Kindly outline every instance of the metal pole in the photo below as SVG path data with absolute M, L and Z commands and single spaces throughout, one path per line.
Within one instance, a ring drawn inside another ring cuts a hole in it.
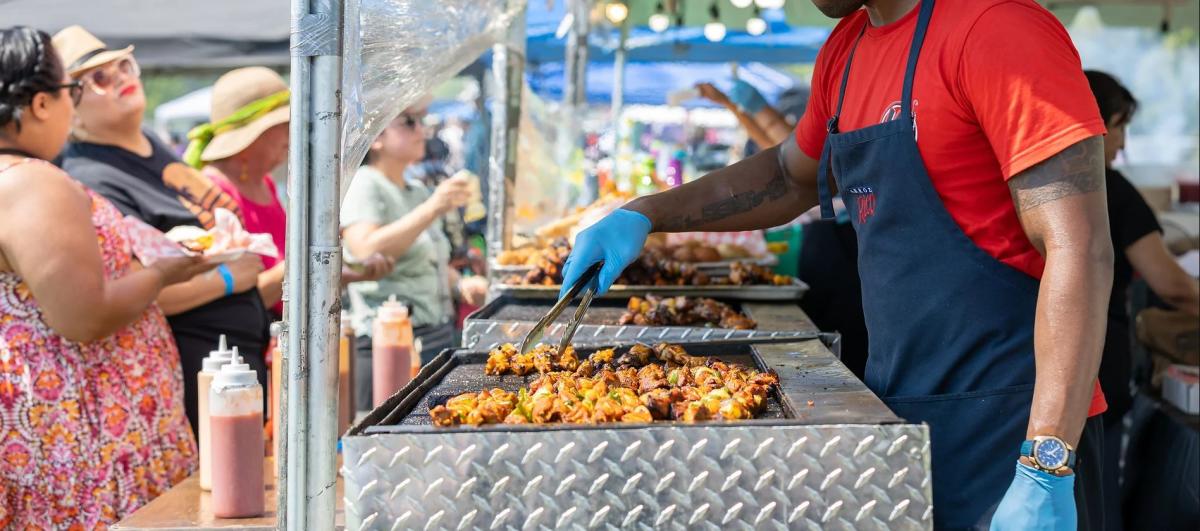
M 568 7 L 573 17 L 573 22 L 570 33 L 567 39 L 566 56 L 565 81 L 563 97 L 563 104 L 567 109 L 570 116 L 575 116 L 579 106 L 586 102 L 586 74 L 588 62 L 589 50 L 588 42 L 590 31 L 590 0 L 570 0 Z
M 342 32 L 344 27 L 342 0 L 292 0 L 292 33 L 290 190 L 285 292 L 286 373 L 282 410 L 287 432 L 280 459 L 278 528 L 292 530 L 333 529 L 335 509 L 337 400 L 337 338 L 340 314 L 339 282 L 340 254 L 338 226 L 341 112 Z
M 521 8 L 508 29 L 505 42 L 494 45 L 491 74 L 496 91 L 492 100 L 497 103 L 493 108 L 491 147 L 489 162 L 489 210 L 492 214 L 487 229 L 489 258 L 495 257 L 512 244 L 513 206 L 513 194 L 515 190 L 517 151 L 525 56 L 525 40 L 526 36 L 524 3 L 520 0 L 508 0 L 508 9 Z
M 611 117 L 614 129 L 613 130 L 614 145 L 613 152 L 613 176 L 617 182 L 622 182 L 629 175 L 626 175 L 627 169 L 623 163 L 626 159 L 623 146 L 624 134 L 622 117 L 623 113 L 625 78 L 625 69 L 627 58 L 627 41 L 629 29 L 628 17 L 621 25 L 620 30 L 619 43 L 614 55 L 614 80 L 611 111 Z

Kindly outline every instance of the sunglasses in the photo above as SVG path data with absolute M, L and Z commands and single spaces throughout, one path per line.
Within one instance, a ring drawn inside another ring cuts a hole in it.
M 56 90 L 67 89 L 74 105 L 78 106 L 81 101 L 83 94 L 83 84 L 79 81 L 76 81 L 57 85 L 51 87 L 51 90 Z
M 112 88 L 115 84 L 119 73 L 131 78 L 140 78 L 140 67 L 131 55 L 102 66 L 92 70 L 83 75 L 79 80 L 91 88 L 95 92 L 100 95 L 106 94 L 108 89 Z

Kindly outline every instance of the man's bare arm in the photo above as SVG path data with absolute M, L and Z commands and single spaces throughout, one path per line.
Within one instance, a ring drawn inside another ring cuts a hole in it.
M 1054 435 L 1075 446 L 1079 440 L 1091 400 L 1102 351 L 1113 271 L 1113 252 L 1109 230 L 1104 182 L 1103 139 L 1096 135 L 1081 141 L 1010 179 L 1009 186 L 1018 215 L 1029 239 L 1045 257 L 1046 264 L 1041 282 L 1036 313 L 1034 346 L 1036 361 L 1036 381 L 1027 435 Z
M 784 142 L 687 184 L 664 192 L 636 199 L 624 207 L 638 212 L 650 219 L 653 232 L 728 231 L 762 229 L 786 223 L 817 204 L 816 176 L 818 162 L 805 155 L 797 146 L 790 135 Z

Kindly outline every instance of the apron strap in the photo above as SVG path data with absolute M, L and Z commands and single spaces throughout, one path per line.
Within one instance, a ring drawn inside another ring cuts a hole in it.
M 832 202 L 832 195 L 829 185 L 829 181 L 832 177 L 829 170 L 831 154 L 830 142 L 827 136 L 820 158 L 817 183 L 821 219 L 832 219 L 836 217 Z M 831 135 L 838 133 L 838 122 L 844 99 L 845 90 L 847 86 L 853 58 L 859 43 L 869 24 L 869 19 L 863 26 L 855 40 L 846 62 L 839 90 L 838 98 L 834 115 L 827 121 L 827 133 Z
M 901 116 L 911 120 L 914 116 L 912 108 L 912 89 L 918 57 L 922 47 L 934 6 L 935 0 L 922 0 L 917 24 L 911 44 L 903 85 L 903 89 L 901 101 Z
M 843 105 L 845 91 L 847 86 L 853 60 L 855 54 L 858 46 L 867 28 L 871 22 L 867 20 L 857 36 L 849 54 L 847 60 L 840 85 L 838 97 L 835 112 L 827 123 L 827 133 L 838 133 L 837 125 Z
M 836 217 L 832 202 L 832 196 L 829 184 L 830 175 L 829 168 L 829 164 L 831 156 L 831 146 L 827 139 L 823 148 L 819 161 L 817 181 L 818 195 L 821 219 L 832 219 Z

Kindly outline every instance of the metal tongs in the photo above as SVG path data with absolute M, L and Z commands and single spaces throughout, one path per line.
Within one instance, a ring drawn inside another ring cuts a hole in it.
M 570 343 L 595 294 L 596 288 L 593 280 L 603 266 L 603 262 L 597 262 L 588 268 L 547 313 L 530 331 L 523 340 L 520 347 L 520 353 L 525 354 L 531 351 L 536 344 L 543 338 L 546 327 L 553 323 L 575 297 L 583 290 L 581 301 L 559 342 L 558 352 L 563 352 Z

